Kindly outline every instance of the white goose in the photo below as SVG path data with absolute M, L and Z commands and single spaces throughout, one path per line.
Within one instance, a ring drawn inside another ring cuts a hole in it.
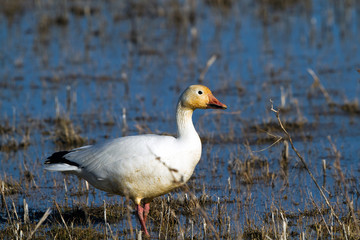
M 137 215 L 140 222 L 142 231 L 149 236 L 145 223 L 150 207 L 150 203 L 153 198 L 167 193 L 188 181 L 201 157 L 201 141 L 194 127 L 192 120 L 192 114 L 195 109 L 226 109 L 227 107 L 215 98 L 212 93 L 206 86 L 198 85 L 191 85 L 181 95 L 177 105 L 176 117 L 178 132 L 177 138 L 150 134 L 123 137 L 107 141 L 103 143 L 94 145 L 81 147 L 73 150 L 56 152 L 47 158 L 45 169 L 49 171 L 57 171 L 74 174 L 86 180 L 95 187 L 112 194 L 127 196 L 136 204 Z

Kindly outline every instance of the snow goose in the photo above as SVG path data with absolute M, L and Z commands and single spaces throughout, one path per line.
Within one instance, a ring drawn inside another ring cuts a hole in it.
M 201 141 L 194 127 L 192 120 L 192 114 L 195 109 L 227 109 L 226 105 L 217 100 L 206 86 L 198 85 L 191 85 L 183 92 L 178 101 L 176 113 L 177 129 L 177 137 L 150 134 L 133 136 L 128 136 L 106 141 L 102 143 L 78 148 L 68 151 L 54 152 L 45 162 L 45 169 L 49 171 L 57 171 L 74 174 L 86 180 L 95 187 L 106 192 L 129 197 L 136 205 L 137 216 L 140 222 L 142 231 L 149 236 L 146 226 L 146 219 L 149 212 L 151 199 L 167 193 L 188 181 L 201 157 Z

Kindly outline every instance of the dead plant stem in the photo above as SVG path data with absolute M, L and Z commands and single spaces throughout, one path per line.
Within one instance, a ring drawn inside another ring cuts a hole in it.
M 6 202 L 5 195 L 5 184 L 3 180 L 1 183 L 2 184 L 1 186 L 1 190 L 3 205 L 4 203 L 7 212 L 8 218 L 9 221 L 11 226 L 15 226 L 14 225 L 12 221 L 11 215 L 10 214 L 9 209 Z
M 334 154 L 335 152 L 336 159 L 334 165 L 334 166 L 338 173 L 340 177 L 340 179 L 344 187 L 344 194 L 346 201 L 347 204 L 350 210 L 354 223 L 357 223 L 358 221 L 356 218 L 356 217 L 352 202 L 349 197 L 347 188 L 346 181 L 344 174 L 341 168 L 340 161 L 341 155 L 340 151 L 337 150 L 336 146 L 333 142 L 330 136 L 328 136 L 328 139 L 332 147 Z M 359 228 L 358 224 L 355 224 L 356 230 L 358 234 L 359 232 Z
M 325 194 L 318 183 L 317 182 L 311 171 L 306 163 L 304 159 L 294 145 L 292 139 L 290 135 L 283 125 L 279 115 L 281 115 L 280 114 L 279 110 L 275 110 L 273 107 L 273 103 L 270 99 L 271 105 L 271 111 L 275 112 L 279 124 L 283 132 L 284 132 L 288 139 L 290 143 L 292 148 L 296 154 L 297 156 L 303 164 L 304 167 L 315 184 L 326 203 L 330 209 L 335 218 L 339 224 L 343 229 L 345 238 L 346 240 L 348 239 L 346 230 L 344 225 L 336 214 L 333 208 Z
M 54 202 L 57 209 L 59 213 L 60 217 L 62 221 L 69 236 L 69 239 L 72 240 L 71 234 L 67 225 L 61 213 L 61 210 L 59 206 L 56 202 Z
M 329 235 L 332 236 L 332 232 L 331 232 L 325 219 L 323 213 L 322 213 L 320 208 L 319 207 L 316 203 L 314 199 L 313 198 L 311 193 L 309 193 L 310 198 L 314 206 L 315 206 L 319 213 L 324 223 Z
M 129 198 L 130 197 L 126 196 L 126 205 L 127 203 L 126 214 L 128 223 L 129 225 L 131 238 L 132 237 L 134 236 L 134 233 L 132 224 L 131 220 L 130 205 Z
M 211 56 L 208 60 L 205 67 L 200 74 L 199 78 L 199 82 L 202 83 L 205 77 L 205 75 L 211 66 L 213 65 L 217 58 L 217 54 L 216 56 L 215 54 Z
M 51 211 L 50 207 L 49 207 L 44 214 L 35 227 L 35 228 L 30 234 L 27 239 L 28 240 L 32 239 L 33 234 L 34 234 L 41 225 L 47 218 L 50 215 Z
M 319 78 L 313 70 L 309 68 L 308 70 L 307 68 L 308 73 L 313 77 L 314 81 L 314 86 L 319 88 L 322 93 L 324 96 L 326 100 L 329 105 L 333 103 L 333 102 L 329 94 L 325 88 L 320 82 L 320 80 Z
M 204 210 L 199 204 L 196 200 L 196 209 L 204 218 L 208 227 L 209 227 L 214 234 L 215 239 L 220 240 L 220 238 L 215 228 L 211 222 L 207 214 Z M 185 191 L 186 192 L 194 199 L 196 199 L 196 196 L 190 191 L 189 187 L 185 184 L 183 187 Z

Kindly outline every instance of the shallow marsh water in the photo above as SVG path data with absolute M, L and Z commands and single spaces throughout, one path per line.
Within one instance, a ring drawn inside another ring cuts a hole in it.
M 278 136 L 284 136 L 271 109 L 270 98 L 300 152 L 342 219 L 346 217 L 347 200 L 351 201 L 357 220 L 359 212 L 359 117 L 360 109 L 358 105 L 360 56 L 360 4 L 356 1 L 206 1 L 109 1 L 105 3 L 72 1 L 46 2 L 3 1 L 0 11 L 0 106 L 1 161 L 0 178 L 7 187 L 5 201 L 11 210 L 14 205 L 21 216 L 24 198 L 28 202 L 31 221 L 37 222 L 49 206 L 56 212 L 54 201 L 64 208 L 76 209 L 84 206 L 101 207 L 104 199 L 108 204 L 118 204 L 129 208 L 120 197 L 111 197 L 92 188 L 87 193 L 85 183 L 72 176 L 43 172 L 43 160 L 54 151 L 102 141 L 109 138 L 142 133 L 157 133 L 176 134 L 174 109 L 179 95 L 188 85 L 200 82 L 213 89 L 214 95 L 230 107 L 225 112 L 211 111 L 197 111 L 193 119 L 203 142 L 203 156 L 189 184 L 189 192 L 178 191 L 162 198 L 183 203 L 191 193 L 203 201 L 203 208 L 215 226 L 217 219 L 223 219 L 223 233 L 217 228 L 222 238 L 247 238 L 247 230 L 269 232 L 269 237 L 278 238 L 281 234 L 270 231 L 281 228 L 271 215 L 283 212 L 288 218 L 288 234 L 297 237 L 302 234 L 309 237 L 324 236 L 314 225 L 325 216 L 326 220 L 334 219 L 315 185 L 292 150 L 287 162 L 281 161 L 284 145 L 282 141 L 274 145 Z M 186 238 L 207 236 L 204 230 L 203 215 L 187 215 L 177 208 L 177 225 Z M 119 217 L 119 221 L 110 222 L 112 231 L 129 239 L 127 219 Z M 4 231 L 9 225 L 9 218 L 3 203 L 0 215 L 0 226 Z M 155 236 L 160 235 L 154 212 L 150 219 L 150 230 Z M 75 132 L 78 140 L 69 144 L 61 133 L 65 131 Z M 306 212 L 317 208 L 324 209 L 324 215 L 314 216 Z M 321 81 L 319 85 L 307 69 L 312 69 Z M 210 58 L 216 60 L 207 70 L 206 65 Z M 327 165 L 325 180 L 322 165 L 324 159 Z M 139 227 L 132 215 L 132 226 Z M 94 224 L 103 225 L 101 218 Z M 65 128 L 58 122 L 65 121 Z

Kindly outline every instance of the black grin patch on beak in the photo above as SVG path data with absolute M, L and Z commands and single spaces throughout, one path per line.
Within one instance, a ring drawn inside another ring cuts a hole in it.
M 220 105 L 214 104 L 208 104 L 206 105 L 210 108 L 217 109 L 226 109 L 226 107 Z

